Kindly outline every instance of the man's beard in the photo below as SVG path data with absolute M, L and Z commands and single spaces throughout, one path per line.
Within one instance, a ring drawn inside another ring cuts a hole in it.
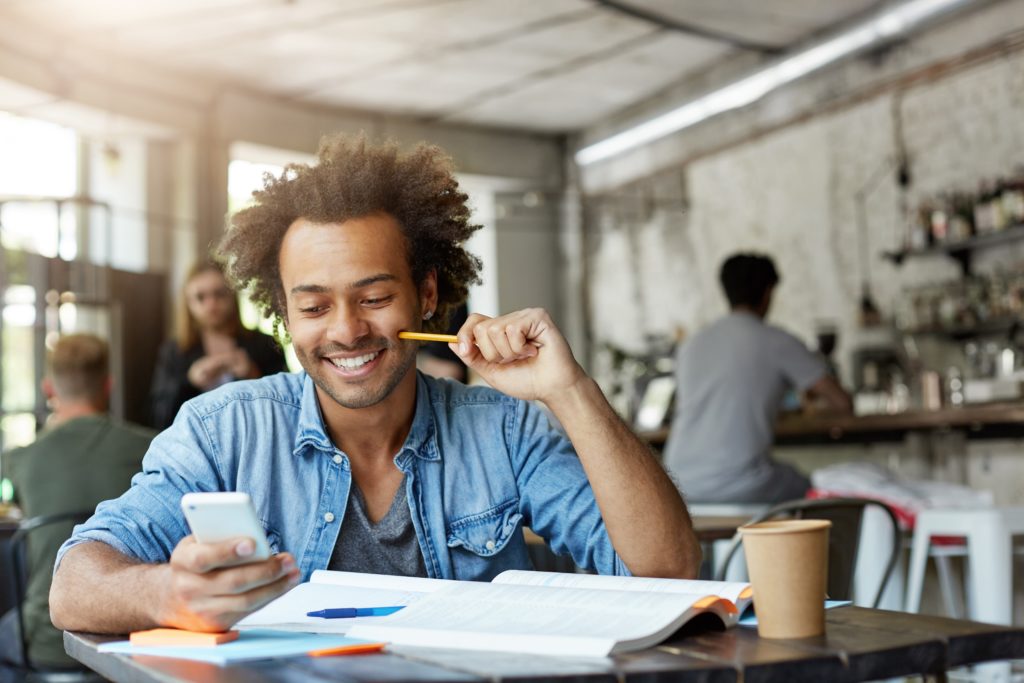
M 296 349 L 296 354 L 301 364 L 319 389 L 328 395 L 339 406 L 350 409 L 366 408 L 377 404 L 386 399 L 402 381 L 411 368 L 415 365 L 416 353 L 415 344 L 407 353 L 405 344 L 394 345 L 384 338 L 352 347 L 347 347 L 335 344 L 318 347 L 308 356 Z M 344 378 L 339 377 L 322 367 L 321 362 L 327 355 L 341 351 L 354 352 L 375 349 L 386 351 L 384 362 L 399 360 L 398 364 L 389 370 L 383 366 L 378 369 L 387 374 L 363 381 L 373 382 L 372 387 L 362 384 L 338 386 L 334 383 L 344 383 Z M 398 355 L 404 352 L 405 356 Z

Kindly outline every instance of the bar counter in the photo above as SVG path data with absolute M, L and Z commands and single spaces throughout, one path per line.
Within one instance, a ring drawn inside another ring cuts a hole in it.
M 846 442 L 900 441 L 910 432 L 955 430 L 964 431 L 972 438 L 1024 438 L 1024 402 L 982 404 L 960 407 L 949 407 L 938 410 L 912 410 L 900 413 L 857 416 L 821 414 L 807 415 L 790 413 L 782 415 L 776 426 L 776 444 Z M 669 430 L 665 428 L 655 431 L 641 432 L 639 436 L 654 446 L 661 448 L 667 439 Z

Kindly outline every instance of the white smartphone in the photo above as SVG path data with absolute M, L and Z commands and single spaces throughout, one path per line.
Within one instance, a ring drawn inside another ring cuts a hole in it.
M 184 494 L 181 501 L 182 510 L 196 540 L 201 543 L 214 543 L 238 537 L 252 538 L 256 545 L 252 558 L 253 562 L 270 558 L 270 548 L 264 530 L 258 520 L 249 495 L 241 492 L 203 492 Z

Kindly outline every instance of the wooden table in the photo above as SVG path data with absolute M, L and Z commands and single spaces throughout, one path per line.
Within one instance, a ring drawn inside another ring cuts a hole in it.
M 751 516 L 717 515 L 699 515 L 695 514 L 692 518 L 693 527 L 698 540 L 704 544 L 719 540 L 730 539 L 735 535 L 738 527 L 750 521 Z
M 178 681 L 281 683 L 296 681 L 420 681 L 424 682 L 585 681 L 654 683 L 669 680 L 695 683 L 861 681 L 920 673 L 942 680 L 947 669 L 985 661 L 1024 658 L 1024 628 L 995 626 L 965 621 L 852 607 L 828 610 L 826 636 L 799 640 L 763 640 L 751 629 L 739 627 L 724 631 L 697 630 L 675 635 L 659 647 L 610 659 L 586 660 L 488 653 L 406 649 L 388 654 L 325 658 L 302 657 L 255 662 L 220 668 L 210 664 L 146 656 L 128 657 L 97 653 L 96 645 L 111 638 L 65 632 L 65 649 L 74 658 L 114 681 L 137 683 L 172 683 Z

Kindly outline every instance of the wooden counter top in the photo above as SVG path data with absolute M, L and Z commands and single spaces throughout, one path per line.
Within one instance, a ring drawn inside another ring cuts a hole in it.
M 776 426 L 777 443 L 836 441 L 849 439 L 854 440 L 882 436 L 889 437 L 911 431 L 953 429 L 962 429 L 975 432 L 992 427 L 1003 427 L 1001 434 L 1024 436 L 1024 402 L 983 404 L 931 411 L 913 410 L 902 413 L 858 416 L 846 415 L 817 415 L 787 414 L 782 416 Z M 666 429 L 640 433 L 641 438 L 654 446 L 663 446 L 670 430 Z

